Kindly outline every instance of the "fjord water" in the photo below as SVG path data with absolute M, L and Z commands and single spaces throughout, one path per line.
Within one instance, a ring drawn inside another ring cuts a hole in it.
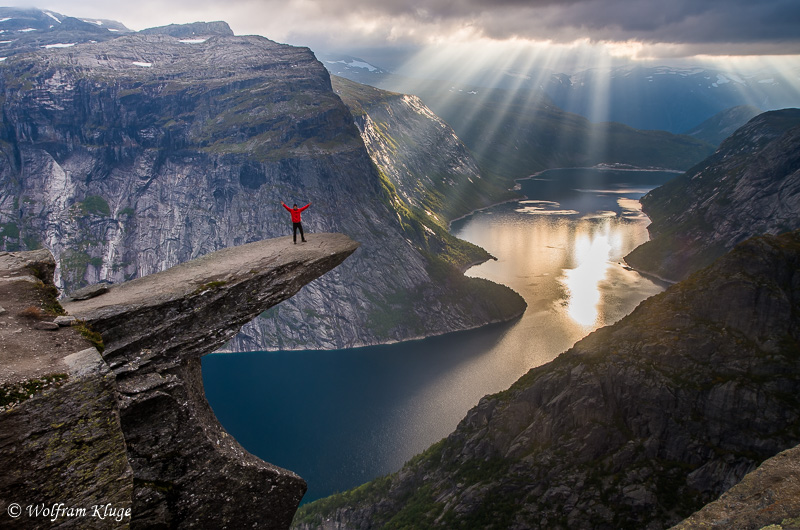
M 647 239 L 648 218 L 641 213 L 638 198 L 676 175 L 668 172 L 585 169 L 550 170 L 520 183 L 522 193 L 529 199 L 499 205 L 470 215 L 452 225 L 453 234 L 483 247 L 498 258 L 468 270 L 468 275 L 486 278 L 513 288 L 525 298 L 529 307 L 521 319 L 511 323 L 400 344 L 331 351 L 299 351 L 216 354 L 203 357 L 203 373 L 206 396 L 221 423 L 246 449 L 265 460 L 298 473 L 309 483 L 304 503 L 357 485 L 400 468 L 405 461 L 450 433 L 482 396 L 503 390 L 531 368 L 547 363 L 594 329 L 615 322 L 633 310 L 638 303 L 663 288 L 622 265 L 621 258 Z

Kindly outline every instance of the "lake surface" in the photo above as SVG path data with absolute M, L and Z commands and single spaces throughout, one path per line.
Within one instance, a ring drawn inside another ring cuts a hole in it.
M 481 246 L 499 258 L 468 270 L 468 275 L 486 278 L 510 286 L 525 298 L 529 306 L 523 317 L 512 323 L 401 344 L 331 351 L 263 352 L 207 355 L 202 362 L 206 396 L 222 425 L 249 451 L 267 461 L 299 473 L 309 484 L 304 503 L 356 486 L 381 475 L 398 470 L 406 460 L 449 434 L 482 396 L 505 389 L 531 368 L 547 363 L 596 328 L 615 322 L 633 310 L 640 301 L 663 289 L 620 263 L 622 257 L 647 239 L 647 218 L 642 213 L 637 199 L 650 190 L 677 175 L 665 172 L 573 169 L 548 171 L 520 183 L 522 191 L 529 199 L 495 206 L 452 224 L 453 234 Z

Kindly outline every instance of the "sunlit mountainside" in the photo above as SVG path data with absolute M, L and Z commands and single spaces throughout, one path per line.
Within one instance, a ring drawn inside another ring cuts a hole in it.
M 474 155 L 484 172 L 510 186 L 514 180 L 548 168 L 593 166 L 599 164 L 622 164 L 640 167 L 656 167 L 672 169 L 686 169 L 713 152 L 713 146 L 702 140 L 661 131 L 636 130 L 624 124 L 611 122 L 595 123 L 580 115 L 563 111 L 543 90 L 451 86 L 441 81 L 422 82 L 385 74 L 359 66 L 365 62 L 351 59 L 346 63 L 322 61 L 330 71 L 347 78 L 355 79 L 398 92 L 415 94 L 451 127 Z

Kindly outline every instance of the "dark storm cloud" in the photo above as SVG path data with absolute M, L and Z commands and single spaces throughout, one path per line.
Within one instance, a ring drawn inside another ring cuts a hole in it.
M 498 39 L 518 38 L 569 43 L 579 40 L 621 42 L 636 41 L 678 54 L 756 54 L 767 53 L 800 54 L 800 0 L 138 0 L 135 4 L 92 0 L 60 0 L 48 6 L 37 0 L 6 0 L 8 4 L 49 7 L 68 15 L 116 19 L 135 29 L 158 25 L 205 20 L 227 20 L 237 34 L 256 33 L 284 42 L 324 48 L 416 47 L 459 34 L 466 39 L 482 36 Z
M 800 40 L 800 3 L 796 0 L 516 0 L 432 0 L 422 1 L 388 0 L 317 0 L 320 11 L 331 13 L 359 13 L 366 17 L 402 17 L 407 23 L 438 24 L 450 27 L 463 24 L 494 38 L 514 37 L 571 41 L 579 38 L 619 41 L 635 40 L 644 42 L 700 45 L 728 43 L 786 43 L 788 52 L 797 53 Z

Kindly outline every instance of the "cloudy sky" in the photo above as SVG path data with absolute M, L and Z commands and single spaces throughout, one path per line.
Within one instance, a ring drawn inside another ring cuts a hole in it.
M 9 0 L 4 5 L 32 6 L 50 9 L 66 15 L 115 19 L 136 30 L 157 25 L 204 20 L 226 20 L 237 34 L 260 34 L 280 42 L 309 46 L 316 51 L 352 52 L 390 59 L 387 51 L 412 52 L 423 48 L 481 42 L 546 45 L 560 47 L 590 46 L 616 56 L 658 60 L 702 56 L 800 55 L 800 1 L 796 0 L 182 0 L 138 0 L 134 3 L 103 0 Z

